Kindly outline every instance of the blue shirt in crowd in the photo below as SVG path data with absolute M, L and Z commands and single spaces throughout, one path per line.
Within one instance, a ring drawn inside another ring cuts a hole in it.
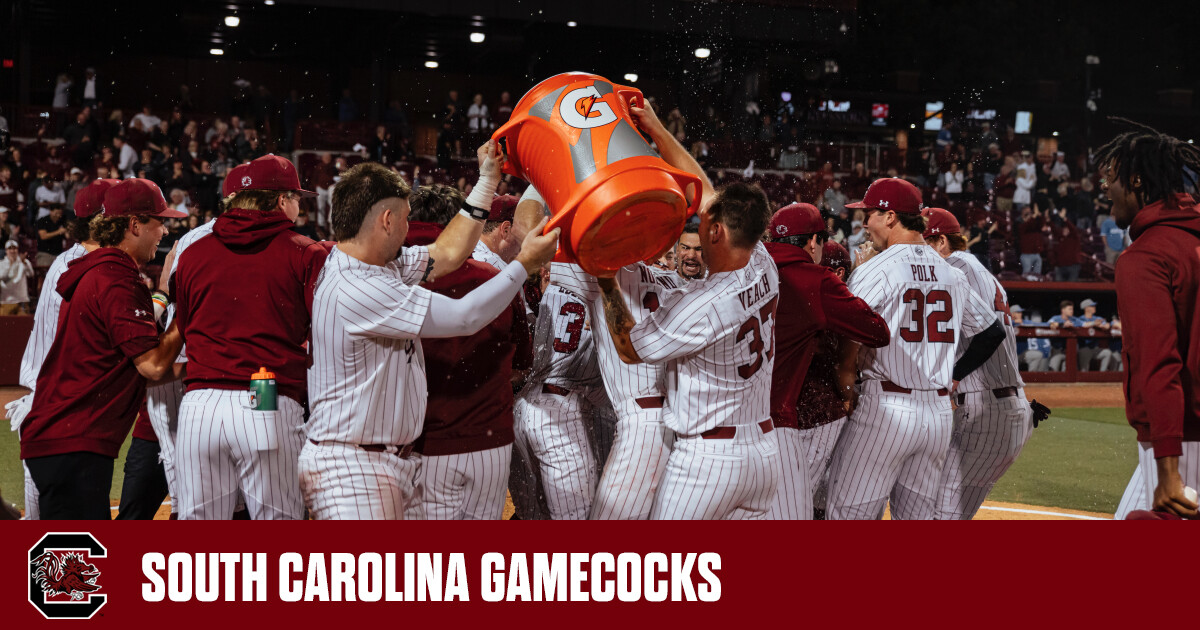
M 1122 251 L 1125 247 L 1125 231 L 1118 227 L 1114 219 L 1110 217 L 1101 225 L 1101 232 L 1105 239 L 1108 248 L 1115 251 Z

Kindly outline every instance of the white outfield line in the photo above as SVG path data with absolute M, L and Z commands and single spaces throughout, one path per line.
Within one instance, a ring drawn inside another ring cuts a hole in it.
M 1096 520 L 1100 521 L 1107 520 L 1112 520 L 1105 518 L 1065 513 L 1004 507 L 983 505 L 979 509 L 1027 514 L 1058 517 L 1082 520 Z

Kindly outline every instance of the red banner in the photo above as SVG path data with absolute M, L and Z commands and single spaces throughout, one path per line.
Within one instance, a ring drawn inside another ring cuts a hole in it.
M 764 624 L 857 626 L 903 622 L 937 626 L 1112 626 L 1121 621 L 1193 623 L 1195 530 L 1188 524 L 1013 522 L 935 523 L 600 523 L 493 522 L 85 523 L 18 522 L 4 526 L 0 573 L 6 628 L 25 628 L 61 616 L 84 617 L 78 627 L 227 626 L 238 629 L 255 623 L 358 624 L 367 619 L 407 625 L 425 620 L 455 628 L 467 624 L 609 626 L 622 620 L 635 627 L 684 621 L 745 627 Z

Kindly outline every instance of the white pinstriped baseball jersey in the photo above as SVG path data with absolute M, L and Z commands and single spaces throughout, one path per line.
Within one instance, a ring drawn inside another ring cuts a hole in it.
M 476 244 L 472 253 L 472 258 L 495 267 L 499 270 L 503 270 L 507 265 L 499 255 L 494 252 L 483 242 L 479 240 Z
M 433 293 L 417 285 L 430 263 L 427 247 L 405 247 L 398 259 L 385 266 L 372 265 L 353 258 L 334 246 L 317 281 L 313 304 L 312 339 L 313 366 L 308 370 L 308 390 L 312 413 L 306 429 L 311 440 L 361 444 L 403 445 L 413 442 L 421 432 L 427 400 L 424 358 L 418 336 L 429 311 Z
M 976 392 L 1008 387 L 1025 387 L 1019 373 L 1016 345 L 1016 335 L 1009 311 L 1006 291 L 989 271 L 979 261 L 975 256 L 963 251 L 952 252 L 946 260 L 953 267 L 961 271 L 965 276 L 969 287 L 985 301 L 991 303 L 1005 332 L 1005 339 L 1002 344 L 983 365 L 965 377 L 959 384 L 958 391 L 964 393 Z M 960 344 L 956 359 L 962 356 L 966 348 L 966 344 Z
M 38 374 L 56 335 L 59 311 L 63 300 L 56 289 L 59 278 L 67 268 L 69 263 L 87 253 L 83 245 L 75 244 L 69 249 L 57 256 L 48 270 L 42 286 L 34 316 L 33 327 L 20 363 L 19 384 L 31 390 L 35 389 Z
M 666 364 L 667 404 L 663 414 L 665 424 L 680 435 L 693 436 L 718 426 L 750 425 L 769 418 L 770 392 L 773 367 L 775 315 L 779 288 L 778 269 L 760 242 L 755 248 L 746 267 L 733 271 L 716 273 L 692 282 L 669 294 L 656 311 L 634 326 L 631 337 L 634 348 L 644 362 Z
M 635 413 L 639 410 L 634 401 L 640 398 L 665 396 L 665 364 L 626 364 L 621 360 L 604 319 L 602 297 L 597 280 L 576 265 L 561 265 L 559 273 L 552 273 L 552 281 L 586 298 L 593 315 L 592 328 L 600 372 L 614 409 L 624 413 Z M 639 262 L 620 269 L 613 278 L 619 286 L 625 303 L 632 314 L 635 322 L 640 322 L 657 309 L 672 291 L 678 290 L 681 281 L 674 272 L 656 269 Z
M 996 319 L 991 306 L 970 289 L 962 272 L 952 267 L 926 244 L 897 244 L 888 247 L 855 270 L 850 279 L 849 289 L 885 319 L 894 336 L 891 344 L 877 349 L 863 347 L 859 362 L 864 380 L 888 381 L 905 388 L 926 391 L 951 388 L 955 353 L 960 343 L 987 328 Z
M 216 218 L 214 218 L 183 235 L 174 245 L 175 255 L 167 277 L 173 276 L 177 269 L 180 256 L 184 250 L 201 238 L 212 234 Z
M 544 293 L 533 333 L 534 353 L 533 362 L 528 381 L 532 384 L 544 383 L 572 390 L 600 385 L 600 378 L 586 298 L 557 284 L 556 279 L 563 280 L 565 263 L 551 263 L 551 282 Z

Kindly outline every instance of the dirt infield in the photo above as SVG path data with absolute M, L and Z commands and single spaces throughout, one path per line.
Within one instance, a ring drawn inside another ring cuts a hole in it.
M 1025 388 L 1027 398 L 1034 399 L 1052 408 L 1061 407 L 1124 407 L 1125 403 L 1121 384 L 1117 383 L 1041 383 L 1039 384 L 1027 384 Z

